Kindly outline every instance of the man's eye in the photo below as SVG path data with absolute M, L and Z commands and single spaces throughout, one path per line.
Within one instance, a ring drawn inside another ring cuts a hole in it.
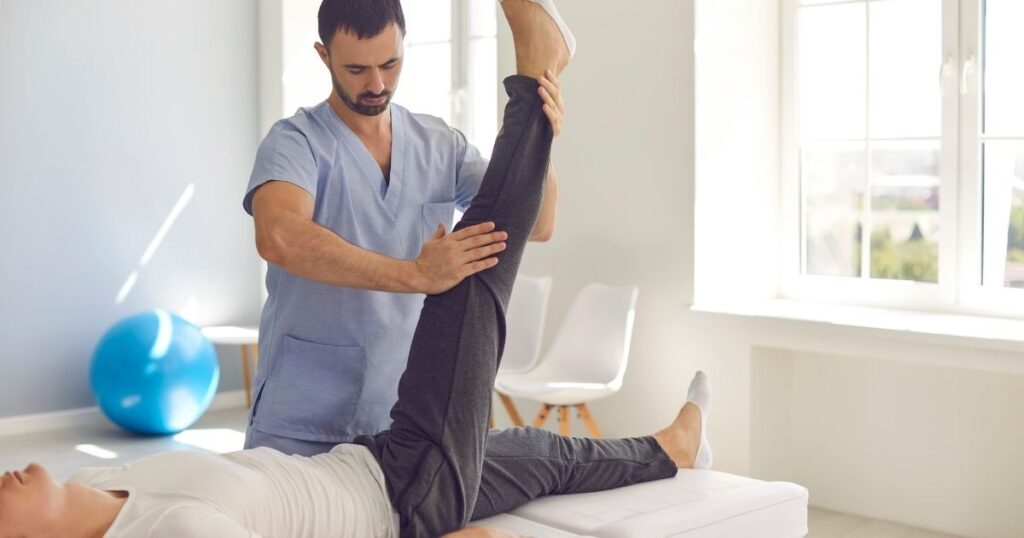
M 385 69 L 391 69 L 397 66 L 397 62 L 392 62 L 390 63 L 386 64 L 382 67 Z
M 364 68 L 349 68 L 348 71 L 353 74 L 361 74 L 364 70 Z

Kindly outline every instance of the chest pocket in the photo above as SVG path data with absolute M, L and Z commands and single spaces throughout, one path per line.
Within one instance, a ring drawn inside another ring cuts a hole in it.
M 443 223 L 447 234 L 452 231 L 455 207 L 455 201 L 450 202 L 425 203 L 422 207 L 421 245 L 433 235 L 439 223 Z

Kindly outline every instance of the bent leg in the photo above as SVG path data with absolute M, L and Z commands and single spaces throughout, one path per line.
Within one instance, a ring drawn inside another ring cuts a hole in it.
M 552 129 L 542 109 L 537 80 L 515 75 L 504 82 L 510 98 L 505 110 L 505 118 L 480 190 L 457 228 L 493 219 L 498 229 L 508 231 L 507 247 L 497 266 L 465 279 L 449 291 L 426 298 L 411 345 L 409 359 L 398 386 L 398 401 L 391 411 L 392 428 L 373 437 L 361 437 L 355 441 L 368 447 L 381 464 L 394 508 L 399 512 L 402 536 L 437 536 L 464 526 L 471 517 L 479 491 L 493 384 L 504 339 L 505 310 L 528 237 L 539 212 L 552 141 Z
M 526 427 L 492 430 L 488 436 L 479 495 L 472 516 L 474 520 L 505 512 L 536 498 L 547 495 L 600 491 L 675 476 L 678 467 L 652 437 L 600 440 L 560 436 L 545 430 Z

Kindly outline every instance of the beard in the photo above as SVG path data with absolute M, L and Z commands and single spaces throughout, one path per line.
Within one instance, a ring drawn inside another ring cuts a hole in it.
M 332 72 L 331 76 L 335 91 L 347 107 L 358 114 L 366 116 L 376 116 L 381 114 L 388 109 L 393 93 L 389 90 L 385 90 L 379 94 L 375 94 L 371 92 L 365 92 L 354 98 L 342 87 Z M 372 99 L 385 97 L 385 101 L 379 105 L 368 105 L 360 103 L 362 99 Z

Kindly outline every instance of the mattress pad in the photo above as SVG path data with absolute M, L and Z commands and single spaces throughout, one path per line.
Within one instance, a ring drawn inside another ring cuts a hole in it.
M 662 537 L 707 538 L 759 537 L 768 538 L 795 538 L 807 535 L 808 490 L 803 487 L 789 482 L 770 482 L 709 470 L 680 470 L 677 477 L 600 492 L 544 497 L 501 515 L 477 521 L 471 524 L 498 528 L 537 538 L 591 537 L 596 538 L 655 538 Z

